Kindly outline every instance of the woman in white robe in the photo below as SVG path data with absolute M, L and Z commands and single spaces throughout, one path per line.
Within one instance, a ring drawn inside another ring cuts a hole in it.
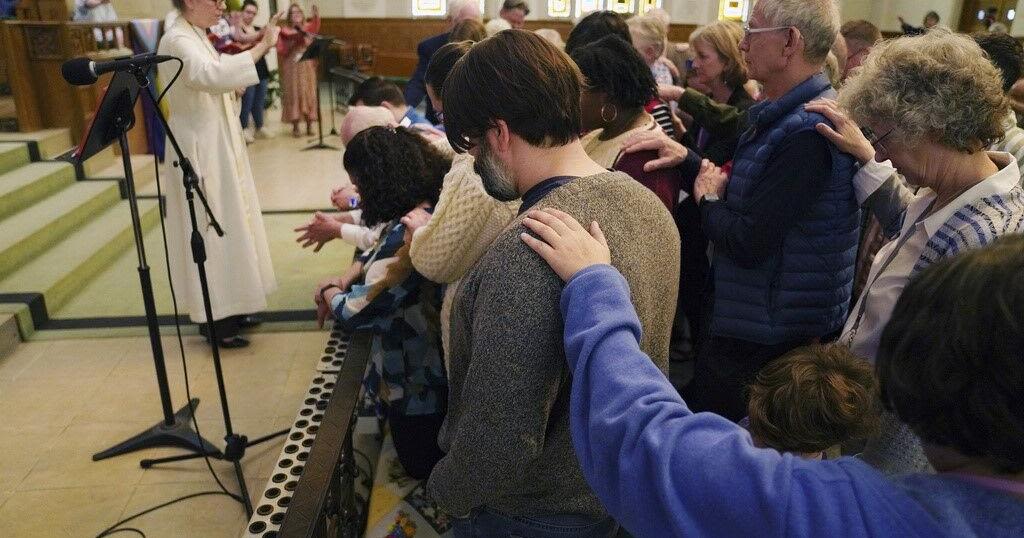
M 259 202 L 238 116 L 233 107 L 234 91 L 259 82 L 255 64 L 276 44 L 278 15 L 272 18 L 263 39 L 249 51 L 234 55 L 222 55 L 216 52 L 207 38 L 205 29 L 216 23 L 224 11 L 224 0 L 171 0 L 181 14 L 160 40 L 158 54 L 180 57 L 184 66 L 177 81 L 167 92 L 165 100 L 169 110 L 169 124 L 181 147 L 200 177 L 200 186 L 226 235 L 219 237 L 212 228 L 199 200 L 195 200 L 199 227 L 207 252 L 206 269 L 218 339 L 222 347 L 243 347 L 249 343 L 238 335 L 239 326 L 246 315 L 265 310 L 266 296 L 277 288 Z M 190 247 L 191 228 L 181 169 L 172 165 L 177 159 L 168 141 L 165 171 L 166 219 L 172 280 L 179 300 L 194 322 L 205 323 L 206 319 L 197 270 Z M 170 82 L 178 68 L 178 62 L 165 62 L 159 66 L 160 79 L 165 84 Z

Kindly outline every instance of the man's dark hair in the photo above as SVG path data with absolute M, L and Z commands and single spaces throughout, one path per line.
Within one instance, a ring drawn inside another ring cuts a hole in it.
M 241 5 L 241 9 L 244 10 L 244 8 L 251 5 L 257 8 L 258 11 L 259 7 L 256 1 L 254 0 L 244 0 Z
M 361 102 L 365 105 L 375 87 L 383 83 L 383 79 L 377 75 L 366 79 L 359 83 L 354 90 L 350 98 L 348 103 L 350 106 L 354 106 Z
M 475 145 L 470 139 L 479 139 L 500 120 L 506 122 L 510 131 L 533 146 L 554 147 L 565 145 L 577 139 L 581 128 L 580 98 L 583 81 L 579 69 L 566 54 L 533 32 L 521 30 L 506 30 L 474 45 L 454 67 L 444 85 L 443 99 L 446 129 L 449 141 L 457 151 L 466 151 Z
M 986 53 L 991 61 L 999 70 L 1003 80 L 1003 87 L 1004 93 L 1009 91 L 1015 82 L 1020 79 L 1024 68 L 1024 48 L 1018 40 L 1004 33 L 977 32 L 971 35 L 974 39 Z
M 608 35 L 617 35 L 632 45 L 631 33 L 624 18 L 615 11 L 595 11 L 582 19 L 574 26 L 569 35 L 565 45 L 566 52 L 571 55 L 577 48 L 594 42 Z
M 403 94 L 395 84 L 384 80 L 380 77 L 372 77 L 359 84 L 349 101 L 349 105 L 354 105 L 360 101 L 366 106 L 379 106 L 385 102 L 397 106 L 402 106 L 406 104 Z
M 517 9 L 524 11 L 524 15 L 529 15 L 530 11 L 528 3 L 524 0 L 505 0 L 502 5 L 501 11 L 502 10 L 506 11 L 510 10 Z
M 905 288 L 881 337 L 876 367 L 883 403 L 926 442 L 954 450 L 967 457 L 984 460 L 999 472 L 1018 473 L 1024 471 L 1024 304 L 1024 236 L 1017 235 L 1001 238 L 987 248 L 970 251 L 929 266 Z
M 615 35 L 609 35 L 595 42 L 577 49 L 571 55 L 584 76 L 588 89 L 606 94 L 610 102 L 622 108 L 641 108 L 656 96 L 656 83 L 650 69 L 633 46 Z
M 467 41 L 449 43 L 443 46 L 433 55 L 428 65 L 424 78 L 425 84 L 431 86 L 438 97 L 442 97 L 444 84 L 454 66 L 470 49 L 474 43 Z
M 187 7 L 184 0 L 171 0 L 173 7 L 179 11 L 183 13 L 187 10 Z
M 400 218 L 425 200 L 435 205 L 439 196 L 443 178 L 450 168 L 451 162 L 430 145 L 424 138 L 403 128 L 372 127 L 357 133 L 346 146 L 342 163 L 360 194 L 363 211 L 362 218 L 367 226 L 373 226 Z

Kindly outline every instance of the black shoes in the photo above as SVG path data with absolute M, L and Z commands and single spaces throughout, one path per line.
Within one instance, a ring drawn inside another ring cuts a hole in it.
M 248 346 L 250 341 L 237 335 L 218 338 L 218 348 L 230 349 L 243 348 Z M 199 334 L 205 338 L 209 344 L 210 342 L 209 333 L 206 324 L 199 324 Z
M 216 321 L 218 334 L 231 334 L 232 336 L 218 338 L 219 342 L 219 347 L 227 349 L 242 348 L 249 345 L 249 341 L 237 334 L 240 329 L 246 329 L 255 327 L 259 325 L 263 322 L 262 318 L 257 315 L 239 315 Z M 209 333 L 207 329 L 207 324 L 199 324 L 199 334 L 205 337 L 209 343 Z
M 239 328 L 243 329 L 252 328 L 261 325 L 263 322 L 262 318 L 257 315 L 244 315 L 236 317 Z
M 249 346 L 250 342 L 246 339 L 239 336 L 235 336 L 226 338 L 219 339 L 219 343 L 218 347 L 227 349 L 242 348 Z

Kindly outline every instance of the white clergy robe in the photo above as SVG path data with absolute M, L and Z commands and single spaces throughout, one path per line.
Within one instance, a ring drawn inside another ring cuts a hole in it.
M 252 54 L 222 55 L 215 51 L 202 29 L 179 17 L 160 40 L 158 54 L 180 57 L 185 64 L 179 78 L 163 98 L 169 109 L 169 124 L 181 147 L 200 177 L 200 186 L 226 235 L 219 237 L 211 226 L 199 200 L 195 199 L 199 229 L 205 241 L 207 256 L 206 263 L 214 320 L 257 312 L 266 309 L 266 295 L 277 288 L 259 202 L 238 116 L 233 105 L 233 91 L 259 82 Z M 171 166 L 177 159 L 168 140 L 163 178 L 167 207 L 166 219 L 172 280 L 180 303 L 194 322 L 206 322 L 197 270 L 190 247 L 191 229 L 181 169 Z M 158 67 L 162 85 L 170 83 L 178 67 L 178 62 L 164 62 Z

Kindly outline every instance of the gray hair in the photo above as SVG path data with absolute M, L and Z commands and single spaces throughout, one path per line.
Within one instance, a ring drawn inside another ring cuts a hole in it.
M 921 36 L 907 37 L 885 41 L 873 48 L 859 71 L 849 78 L 840 93 L 840 105 L 847 110 L 854 121 L 863 124 L 869 121 L 890 123 L 897 127 L 901 139 L 913 146 L 917 140 L 930 139 L 957 150 L 969 153 L 988 147 L 1004 135 L 1002 123 L 1010 112 L 1009 103 L 1003 92 L 1001 74 L 986 57 L 980 46 L 970 37 L 940 29 Z
M 837 0 L 760 0 L 757 7 L 771 26 L 794 27 L 800 31 L 805 43 L 804 56 L 809 62 L 824 62 L 833 44 L 841 26 L 840 12 Z
M 460 14 L 466 8 L 472 6 L 478 6 L 477 0 L 448 0 L 447 5 L 446 18 L 452 19 Z M 478 7 L 476 11 L 479 11 Z

